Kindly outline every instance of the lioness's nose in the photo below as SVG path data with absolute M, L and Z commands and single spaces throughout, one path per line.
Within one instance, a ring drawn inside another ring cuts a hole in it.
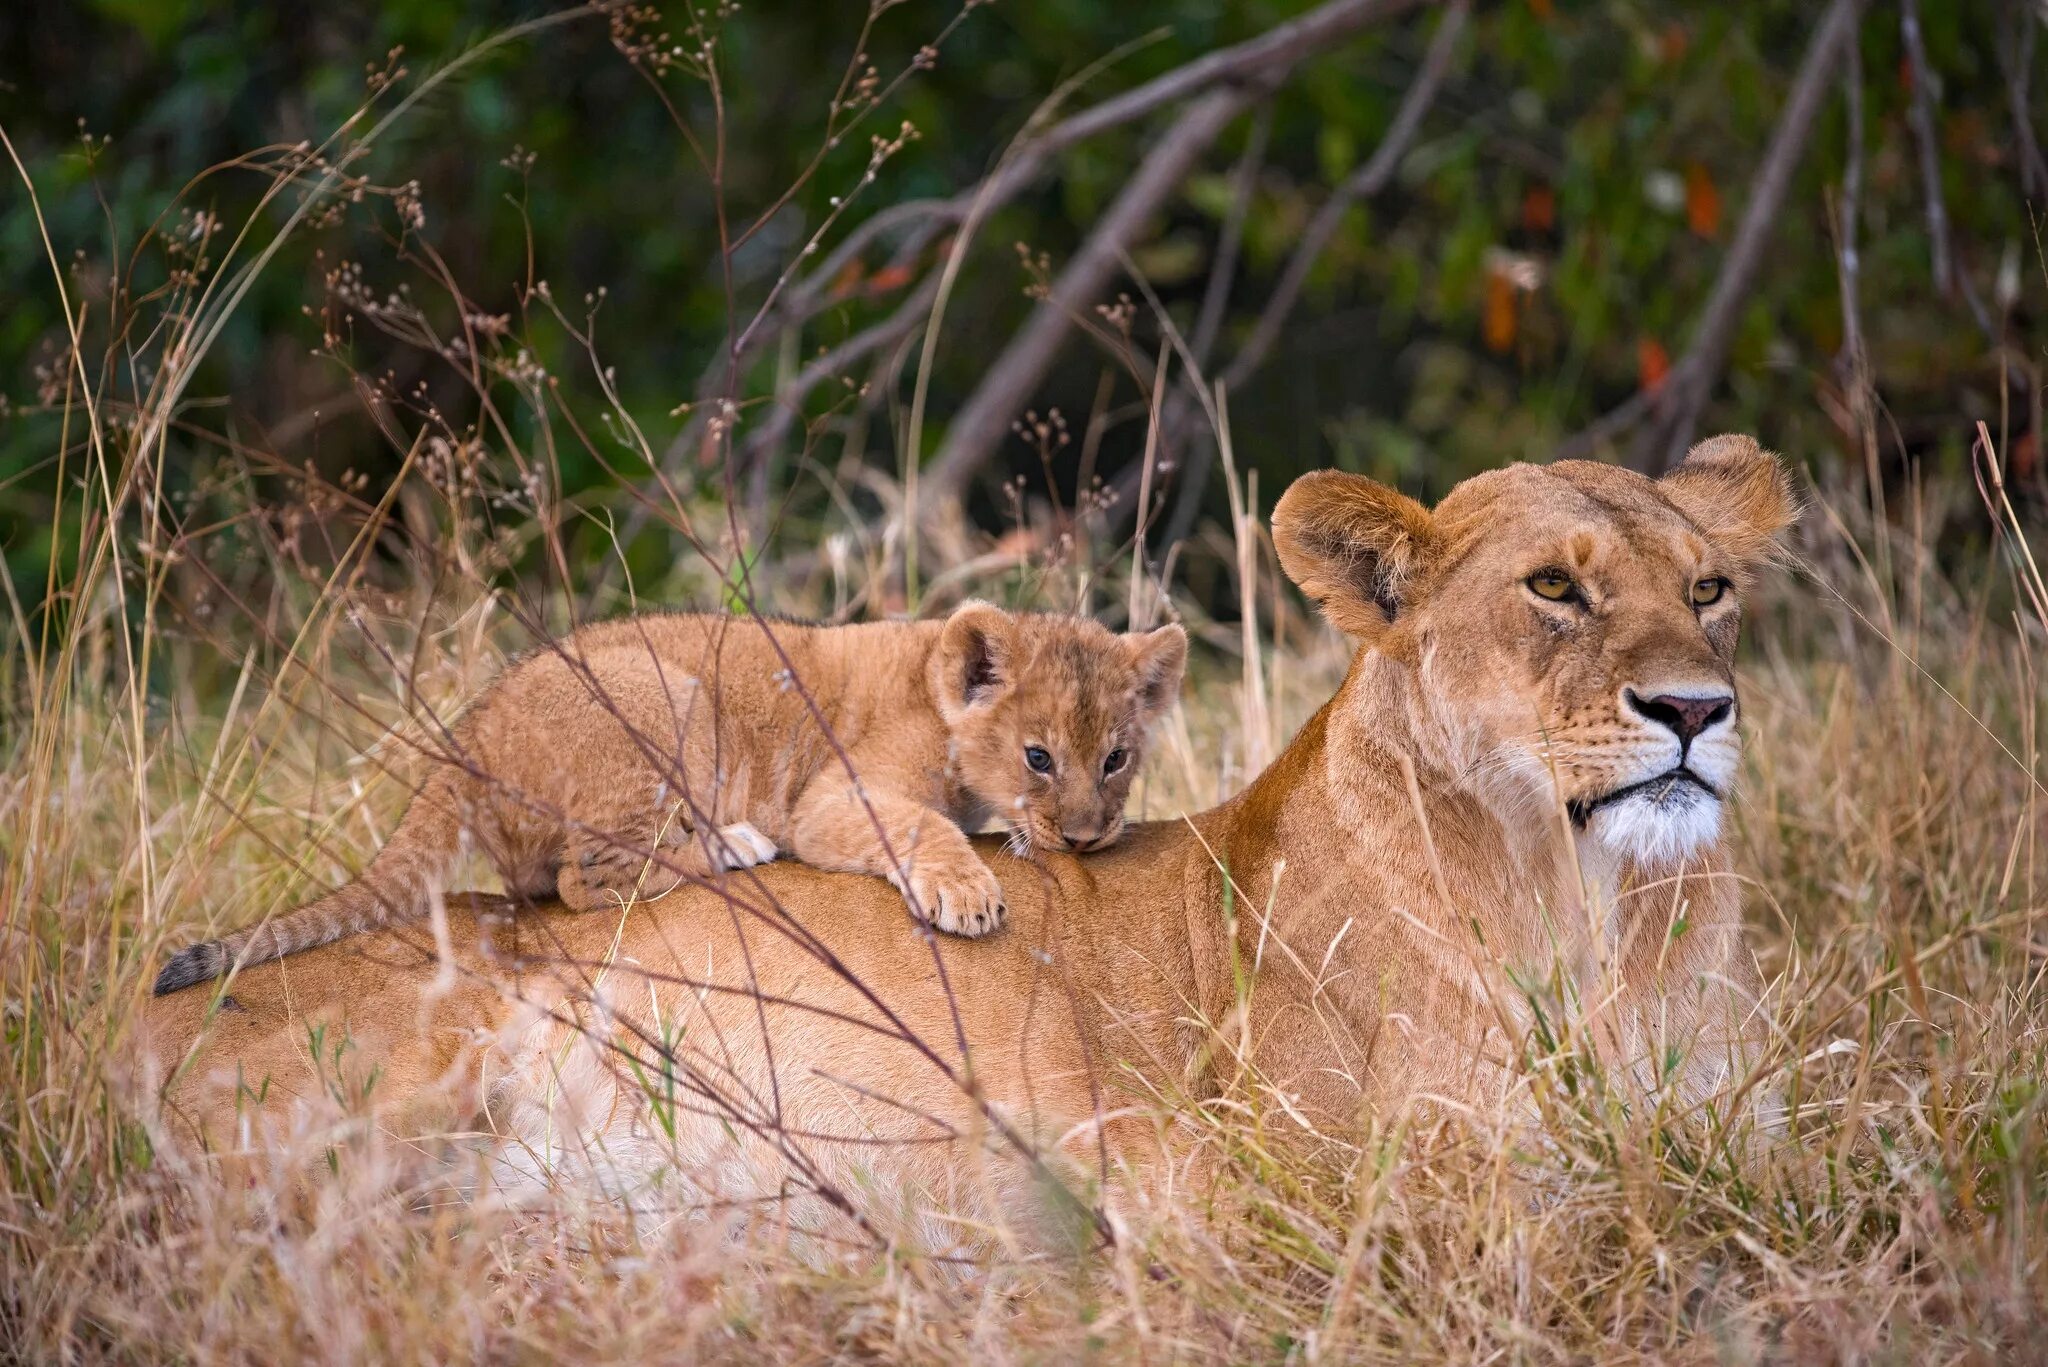
M 1643 717 L 1670 729 L 1685 746 L 1707 729 L 1732 715 L 1736 704 L 1733 696 L 1726 693 L 1697 696 L 1666 694 L 1644 697 L 1631 690 L 1624 690 L 1624 699 L 1628 706 Z

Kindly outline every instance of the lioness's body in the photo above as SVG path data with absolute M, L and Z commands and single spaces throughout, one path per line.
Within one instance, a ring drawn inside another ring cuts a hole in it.
M 510 1171 L 595 1172 L 628 1185 L 682 1172 L 691 1183 L 770 1190 L 791 1167 L 833 1177 L 870 1167 L 928 1187 L 1011 1199 L 1023 1169 L 972 1161 L 989 1132 L 961 1084 L 964 1037 L 977 1091 L 1016 1133 L 1090 1160 L 1105 1116 L 1110 1147 L 1138 1158 L 1150 1128 L 1113 1119 L 1136 1091 L 1216 1088 L 1233 1067 L 1208 1029 L 1217 1025 L 1305 1125 L 1336 1128 L 1427 1095 L 1495 1102 L 1508 1092 L 1529 990 L 1573 1011 L 1610 1064 L 1694 1098 L 1744 1064 L 1761 1026 L 1758 976 L 1742 942 L 1717 814 L 1732 752 L 1733 704 L 1676 748 L 1679 769 L 1696 739 L 1705 782 L 1659 826 L 1674 784 L 1644 787 L 1673 740 L 1632 707 L 1633 687 L 1732 688 L 1733 599 L 1666 610 L 1715 575 L 1740 584 L 1792 509 L 1776 464 L 1746 442 L 1717 446 L 1664 484 L 1596 467 L 1516 468 L 1461 485 L 1434 513 L 1355 477 L 1312 476 L 1275 510 L 1282 561 L 1334 620 L 1366 642 L 1337 694 L 1243 794 L 1187 822 L 1141 826 L 1108 853 L 1021 862 L 983 848 L 1013 915 L 1009 933 L 972 943 L 929 943 L 884 931 L 897 911 L 884 888 L 798 869 L 763 868 L 740 910 L 704 890 L 683 890 L 621 918 L 550 919 L 567 953 L 522 930 L 536 960 L 511 993 L 468 985 L 436 998 L 431 952 L 398 971 L 364 962 L 361 943 L 242 975 L 208 1033 L 195 996 L 156 1005 L 151 1055 L 161 1070 L 194 1053 L 167 1093 L 168 1111 L 223 1144 L 238 1134 L 234 1079 L 269 1078 L 271 1115 L 284 1098 L 325 1096 L 306 1058 L 307 1023 L 345 1015 L 359 990 L 385 994 L 363 1017 L 430 1017 L 424 1036 L 374 1022 L 357 1067 L 377 1066 L 388 1125 L 415 1134 L 484 1115 Z M 719 1099 L 666 1112 L 647 1102 L 656 1042 L 679 1040 L 684 1073 Z M 1586 585 L 1582 618 L 1520 596 L 1527 555 L 1547 555 Z M 458 984 L 511 978 L 471 945 L 467 928 L 453 956 Z M 595 995 L 615 1014 L 600 1048 L 581 1042 Z M 618 1043 L 644 1060 L 637 1074 L 608 1049 Z M 789 932 L 779 906 L 817 939 Z
M 1085 618 L 1012 614 L 976 602 L 943 620 L 819 626 L 708 614 L 644 615 L 587 627 L 514 663 L 452 727 L 444 753 L 373 862 L 350 884 L 264 925 L 186 949 L 168 963 L 156 984 L 160 995 L 218 975 L 237 962 L 260 962 L 426 913 L 462 852 L 480 848 L 517 897 L 595 911 L 788 854 L 816 868 L 883 876 L 909 894 L 913 910 L 951 933 L 982 934 L 1001 924 L 1001 893 L 962 835 L 997 814 L 1025 840 L 1088 848 L 1115 840 L 1147 726 L 1177 690 L 1186 643 L 1178 626 L 1120 637 Z M 1024 756 L 1035 745 L 1075 772 L 1033 773 Z M 1123 757 L 1114 773 L 1100 774 L 1105 753 Z

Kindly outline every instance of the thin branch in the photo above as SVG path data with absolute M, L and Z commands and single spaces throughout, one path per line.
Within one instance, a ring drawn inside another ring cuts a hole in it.
M 949 424 L 945 440 L 924 474 L 926 507 L 943 509 L 956 502 L 969 478 L 998 444 L 1056 357 L 1071 328 L 1074 316 L 1094 305 L 1118 269 L 1119 256 L 1185 178 L 1201 155 L 1262 92 L 1238 86 L 1210 91 L 1193 103 L 1165 130 L 1026 322 L 990 367 L 986 377 Z
M 1470 0 L 1452 0 L 1440 21 L 1416 75 L 1374 153 L 1337 186 L 1303 232 L 1251 334 L 1221 376 L 1226 389 L 1238 390 L 1266 362 L 1309 277 L 1351 206 L 1384 190 L 1414 141 L 1447 76 L 1458 39 L 1469 17 Z M 1166 412 L 1165 449 L 1170 453 L 1184 451 L 1174 511 L 1166 533 L 1167 545 L 1190 535 L 1205 493 L 1214 452 L 1211 434 L 1189 431 L 1209 385 L 1197 369 L 1187 371 Z M 1208 354 L 1198 327 L 1193 352 L 1198 366 L 1207 365 Z
M 1632 464 L 1655 473 L 1674 465 L 1689 446 L 1712 387 L 1721 374 L 1740 314 L 1749 298 L 1788 191 L 1844 47 L 1855 36 L 1862 0 L 1832 0 L 1816 27 L 1750 190 L 1741 220 L 1683 357 L 1673 366 L 1660 389 L 1639 392 L 1557 449 L 1556 459 L 1583 455 L 1640 423 Z
M 1206 365 L 1223 322 L 1240 255 L 1244 228 L 1256 190 L 1269 139 L 1273 115 L 1270 101 L 1259 112 L 1233 175 L 1230 204 L 1221 226 L 1215 257 L 1191 339 L 1191 349 L 1197 359 Z
M 2029 83 L 2038 31 L 2037 15 L 2032 4 L 2015 3 L 2010 6 L 2015 26 L 2014 41 L 1997 43 L 2005 78 L 2009 107 L 2020 154 L 2022 195 L 2030 201 L 2048 194 L 2048 163 L 2044 161 L 2033 126 L 2030 110 Z
M 1953 289 L 1952 260 L 1947 215 L 1941 181 L 1933 104 L 1933 78 L 1925 50 L 1916 0 L 1901 0 L 1900 26 L 1912 86 L 1908 117 L 1916 143 L 1922 180 L 1935 288 L 1944 297 L 1950 297 Z
M 1838 267 L 1844 330 L 1837 366 L 1844 374 L 1860 381 L 1864 352 L 1860 312 L 1860 275 L 1859 222 L 1864 170 L 1864 119 L 1863 76 L 1859 43 L 1849 43 L 1842 77 L 1847 130 L 1845 165 L 1838 215 Z
M 1901 0 L 1901 30 L 1911 75 L 1912 99 L 1907 116 L 1914 133 L 1925 194 L 1933 277 L 1937 292 L 1944 300 L 1960 298 L 1992 347 L 2000 345 L 1999 328 L 1986 309 L 1967 272 L 1956 267 L 1953 238 L 1941 182 L 1941 165 L 1934 103 L 1938 94 L 1936 80 L 1926 54 L 1916 0 Z
M 1385 190 L 1414 140 L 1449 71 L 1457 42 L 1470 15 L 1470 0 L 1453 0 L 1447 5 L 1417 75 L 1374 154 L 1340 184 L 1306 227 L 1250 337 L 1220 378 L 1229 389 L 1238 390 L 1267 359 L 1312 270 L 1352 206 Z
M 753 326 L 751 340 L 738 358 L 742 367 L 789 327 L 801 324 L 831 303 L 830 283 L 878 239 L 907 229 L 913 251 L 943 231 L 964 222 L 979 204 L 983 217 L 1004 205 L 1034 181 L 1054 157 L 1077 144 L 1222 84 L 1253 80 L 1286 67 L 1358 29 L 1412 6 L 1419 0 L 1330 0 L 1320 7 L 1245 42 L 1208 53 L 1135 88 L 1038 131 L 1029 128 L 983 181 L 952 197 L 909 201 L 881 211 L 851 230 L 844 241 L 782 295 L 780 302 Z M 693 422 L 670 444 L 664 464 L 670 469 L 696 447 Z M 723 352 L 698 386 L 700 398 L 717 397 L 725 371 Z

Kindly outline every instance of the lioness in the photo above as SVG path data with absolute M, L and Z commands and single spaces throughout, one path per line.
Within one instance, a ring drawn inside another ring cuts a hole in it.
M 170 1129 L 224 1144 L 328 1103 L 305 1050 L 309 1027 L 349 1036 L 383 1126 L 406 1135 L 464 1123 L 491 1134 L 507 1181 L 596 1176 L 615 1194 L 673 1181 L 686 1190 L 858 1189 L 863 1171 L 941 1202 L 1029 1205 L 1024 1166 L 983 1161 L 984 1146 L 1039 1145 L 1091 1164 L 1116 1153 L 1145 1164 L 1152 1124 L 1127 1112 L 1130 1091 L 1205 1093 L 1226 1085 L 1238 1051 L 1303 1127 L 1340 1127 L 1428 1096 L 1512 1106 L 1528 982 L 1566 978 L 1562 1001 L 1616 1069 L 1695 1100 L 1748 1067 L 1763 1026 L 1759 974 L 1745 949 L 1724 836 L 1741 720 L 1732 667 L 1741 599 L 1797 505 L 1786 471 L 1746 436 L 1705 441 L 1663 480 L 1597 464 L 1516 465 L 1462 482 L 1433 509 L 1357 475 L 1323 472 L 1299 480 L 1274 509 L 1273 534 L 1285 570 L 1360 647 L 1340 689 L 1245 792 L 1191 819 L 1138 826 L 1114 849 L 1083 859 L 1037 850 L 1028 862 L 982 846 L 1010 908 L 1011 931 L 982 941 L 921 941 L 889 932 L 895 906 L 868 882 L 773 865 L 732 901 L 688 888 L 620 917 L 518 918 L 507 931 L 474 914 L 452 914 L 448 957 L 382 936 L 365 940 L 378 962 L 335 947 L 242 975 L 216 1018 L 198 993 L 154 1002 L 150 1046 Z
M 453 727 L 447 762 L 436 766 L 364 873 L 331 893 L 264 925 L 185 948 L 165 963 L 153 988 L 159 996 L 223 974 L 234 964 L 265 961 L 426 913 L 463 851 L 481 846 L 519 899 L 558 899 L 574 911 L 623 906 L 638 894 L 761 864 L 783 851 L 816 868 L 879 875 L 900 888 L 913 911 L 948 932 L 972 937 L 997 929 L 1004 915 L 1001 887 L 960 830 L 999 816 L 1018 845 L 1087 852 L 1116 841 L 1149 726 L 1176 698 L 1186 654 L 1185 632 L 1175 624 L 1119 637 L 1088 618 L 1019 614 L 972 601 L 941 621 L 816 626 L 705 614 L 646 615 L 589 626 L 516 662 Z

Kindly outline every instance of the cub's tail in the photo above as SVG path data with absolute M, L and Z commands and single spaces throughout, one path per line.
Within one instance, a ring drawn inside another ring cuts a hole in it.
M 388 840 L 359 877 L 329 894 L 261 925 L 184 948 L 164 963 L 154 983 L 154 995 L 162 996 L 225 975 L 235 964 L 257 964 L 332 942 L 354 934 L 427 915 L 433 888 L 445 877 L 462 844 L 463 816 L 455 783 L 437 777 L 412 801 Z

